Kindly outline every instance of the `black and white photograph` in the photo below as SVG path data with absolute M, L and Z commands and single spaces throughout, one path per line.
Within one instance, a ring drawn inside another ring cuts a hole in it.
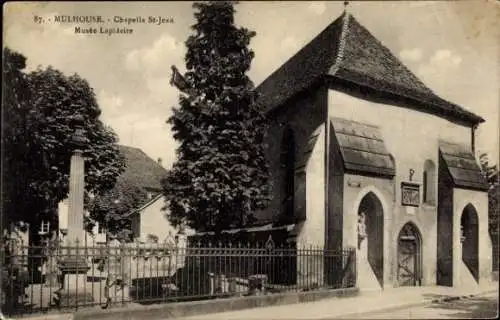
M 140 319 L 481 319 L 498 317 L 499 226 L 500 204 L 500 0 L 454 1 L 13 1 L 3 4 L 1 163 L 0 318 L 29 320 Z

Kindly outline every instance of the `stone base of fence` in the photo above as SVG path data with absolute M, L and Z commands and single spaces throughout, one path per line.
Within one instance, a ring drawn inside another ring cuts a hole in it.
M 99 310 L 79 311 L 74 314 L 74 320 L 98 319 L 115 319 L 142 320 L 146 318 L 149 320 L 160 319 L 175 319 L 175 318 L 230 311 L 235 311 L 250 308 L 262 307 L 291 304 L 315 301 L 328 298 L 338 298 L 355 296 L 359 294 L 359 288 L 345 288 L 343 289 L 286 293 L 280 294 L 252 296 L 188 302 L 158 305 L 125 307 L 121 308 L 113 308 L 105 310 Z
M 67 307 L 73 307 L 77 305 L 83 306 L 84 305 L 89 304 L 94 302 L 93 296 L 91 292 L 86 293 L 82 292 L 63 292 L 65 291 L 58 293 L 58 300 L 57 305 L 64 308 Z

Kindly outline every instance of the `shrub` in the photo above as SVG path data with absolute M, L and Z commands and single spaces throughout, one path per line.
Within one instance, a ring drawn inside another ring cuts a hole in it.
M 29 284 L 28 283 L 29 277 L 28 272 L 19 268 L 11 268 L 10 270 L 3 266 L 1 270 L 2 286 L 2 310 L 8 314 L 16 311 L 22 309 L 23 299 L 27 297 L 25 291 Z

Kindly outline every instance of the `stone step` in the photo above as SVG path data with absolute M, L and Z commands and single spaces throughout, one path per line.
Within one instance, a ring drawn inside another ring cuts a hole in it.
M 381 287 L 373 270 L 367 258 L 360 257 L 358 260 L 358 267 L 357 265 L 358 273 L 357 285 L 361 291 L 380 291 Z

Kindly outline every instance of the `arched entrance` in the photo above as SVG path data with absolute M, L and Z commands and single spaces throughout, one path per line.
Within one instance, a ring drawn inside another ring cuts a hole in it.
M 421 276 L 422 265 L 421 264 L 421 252 L 422 242 L 420 233 L 417 228 L 413 223 L 407 222 L 402 228 L 398 236 L 398 246 L 397 248 L 398 252 L 397 256 L 398 262 L 398 269 L 397 277 L 399 286 L 420 286 L 422 277 Z
M 367 263 L 369 267 L 365 269 L 363 265 L 359 265 L 358 274 L 362 272 L 366 273 L 373 272 L 380 287 L 383 287 L 383 267 L 384 263 L 383 259 L 384 235 L 384 214 L 382 205 L 379 199 L 373 192 L 370 192 L 363 197 L 360 203 L 358 211 L 359 224 L 358 229 L 358 246 L 359 264 Z M 358 279 L 367 279 L 366 275 L 360 274 Z M 358 283 L 361 288 L 364 283 Z
M 478 216 L 475 208 L 469 203 L 464 209 L 462 213 L 460 222 L 461 232 L 462 254 L 462 260 L 473 276 L 476 281 L 478 281 L 478 272 L 479 268 L 478 255 Z

